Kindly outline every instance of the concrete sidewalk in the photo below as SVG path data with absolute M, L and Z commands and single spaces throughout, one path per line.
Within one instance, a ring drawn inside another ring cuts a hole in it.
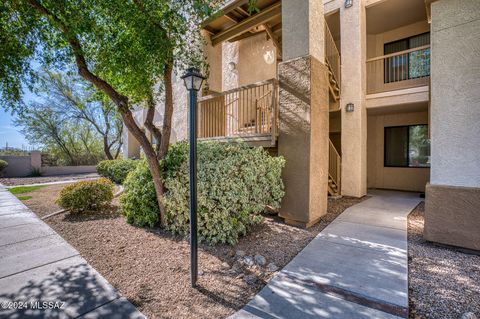
M 407 216 L 421 200 L 417 194 L 387 191 L 371 191 L 373 197 L 347 209 L 315 238 L 242 309 L 229 318 L 337 318 L 408 318 L 408 285 Z
M 33 213 L 20 201 L 3 187 L 0 187 L 0 318 L 145 318 L 129 301 L 122 297 L 106 280 L 81 257 L 79 253 Z

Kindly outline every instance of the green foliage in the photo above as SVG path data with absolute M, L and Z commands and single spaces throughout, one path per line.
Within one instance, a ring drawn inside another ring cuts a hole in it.
M 18 199 L 22 201 L 24 201 L 28 200 L 32 198 L 32 196 L 17 196 Z
M 13 194 L 22 194 L 32 192 L 42 188 L 46 186 L 38 185 L 36 186 L 21 186 L 10 188 L 9 191 Z
M 135 169 L 139 161 L 133 160 L 125 160 L 120 159 L 116 160 L 107 160 L 99 162 L 96 167 L 97 172 L 102 176 L 103 176 L 118 184 L 123 184 L 128 174 Z
M 135 170 L 128 175 L 123 185 L 124 187 L 124 192 L 120 198 L 123 213 L 126 217 L 128 223 L 140 226 L 148 226 L 153 227 L 159 222 L 159 208 L 153 181 L 146 160 L 140 160 Z
M 6 161 L 2 160 L 0 160 L 0 176 L 2 176 L 3 171 L 8 165 L 8 163 Z
M 114 184 L 109 180 L 105 178 L 102 178 L 97 180 L 82 181 L 70 184 L 63 188 L 56 202 L 61 207 L 75 213 L 84 212 L 92 212 L 99 211 L 112 201 L 113 197 Z
M 0 104 L 14 108 L 20 104 L 22 95 L 22 84 L 30 84 L 35 80 L 33 68 L 36 64 L 46 66 L 51 70 L 71 70 L 75 65 L 74 53 L 83 55 L 91 71 L 114 87 L 117 92 L 128 97 L 131 104 L 145 101 L 152 92 L 152 87 L 162 78 L 166 65 L 175 64 L 180 67 L 190 64 L 199 64 L 204 61 L 201 51 L 200 25 L 202 21 L 214 11 L 223 0 L 172 0 L 166 1 L 150 0 L 134 1 L 112 0 L 92 1 L 58 0 L 41 0 L 23 1 L 5 0 L 0 5 Z M 80 50 L 71 48 L 71 40 L 78 40 L 81 46 Z M 30 63 L 33 58 L 38 63 Z M 31 2 L 38 3 L 32 7 Z
M 198 146 L 198 214 L 199 240 L 214 244 L 219 243 L 235 244 L 240 236 L 245 234 L 250 227 L 262 220 L 260 213 L 269 205 L 278 208 L 284 193 L 281 172 L 285 162 L 282 157 L 271 157 L 263 148 L 251 148 L 242 143 L 229 144 L 214 142 L 200 142 Z M 189 231 L 189 190 L 188 143 L 178 143 L 171 146 L 166 158 L 162 163 L 164 184 L 167 190 L 163 199 L 166 209 L 166 226 L 171 232 L 186 235 Z M 158 223 L 158 210 L 153 183 L 146 163 L 142 162 L 127 178 L 124 185 L 125 191 L 121 198 L 122 210 L 128 222 L 141 226 L 153 226 Z

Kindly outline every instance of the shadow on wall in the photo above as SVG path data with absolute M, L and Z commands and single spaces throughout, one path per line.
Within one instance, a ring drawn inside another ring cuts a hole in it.
M 28 302 L 26 309 L 0 309 L 0 318 L 72 318 L 80 316 L 84 318 L 143 318 L 137 310 L 124 298 L 118 299 L 119 295 L 95 270 L 85 263 L 78 263 L 80 257 L 74 257 L 58 262 L 59 267 L 52 271 L 45 270 L 41 267 L 22 273 L 1 279 L 0 290 L 0 302 L 4 303 L 13 302 Z

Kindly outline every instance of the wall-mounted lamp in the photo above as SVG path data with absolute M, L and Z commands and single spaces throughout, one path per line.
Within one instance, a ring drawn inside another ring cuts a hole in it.
M 345 0 L 344 7 L 347 8 L 351 7 L 353 4 L 353 0 Z
M 354 110 L 354 104 L 352 103 L 347 103 L 346 106 L 346 112 L 353 112 Z
M 234 71 L 236 68 L 236 63 L 234 62 L 229 62 L 228 65 L 228 67 L 230 71 Z

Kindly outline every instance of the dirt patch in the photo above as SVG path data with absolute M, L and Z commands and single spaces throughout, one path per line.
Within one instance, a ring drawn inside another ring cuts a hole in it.
M 453 248 L 441 246 L 423 240 L 424 214 L 424 205 L 422 201 L 408 217 L 409 288 L 410 318 L 461 318 L 463 313 L 472 312 L 480 319 L 480 256 L 473 254 L 468 254 Z
M 86 173 L 84 174 L 74 174 L 68 175 L 48 176 L 32 177 L 10 178 L 0 178 L 0 183 L 6 186 L 13 186 L 24 185 L 44 183 L 62 181 L 82 179 L 89 178 L 95 178 L 100 176 L 95 173 Z
M 197 289 L 190 288 L 189 245 L 185 238 L 174 236 L 159 229 L 146 229 L 134 227 L 126 223 L 116 206 L 102 213 L 86 215 L 75 215 L 69 214 L 52 217 L 46 221 L 63 237 L 70 243 L 114 286 L 149 318 L 223 318 L 229 316 L 242 307 L 265 285 L 273 274 L 262 267 L 254 267 L 240 274 L 232 270 L 236 251 L 242 250 L 248 255 L 263 255 L 268 263 L 275 263 L 280 269 L 288 262 L 327 225 L 348 207 L 365 199 L 343 198 L 329 201 L 328 214 L 316 225 L 309 229 L 300 229 L 283 224 L 278 217 L 266 216 L 264 222 L 257 226 L 234 247 L 224 245 L 213 247 L 202 245 L 199 250 L 199 285 Z M 42 189 L 43 197 L 37 201 L 29 200 L 24 202 L 40 215 L 44 212 L 56 210 L 53 205 L 46 209 L 61 188 L 56 186 Z M 256 274 L 257 282 L 248 284 L 244 279 L 251 273 Z M 39 197 L 37 193 L 32 193 L 34 198 Z

